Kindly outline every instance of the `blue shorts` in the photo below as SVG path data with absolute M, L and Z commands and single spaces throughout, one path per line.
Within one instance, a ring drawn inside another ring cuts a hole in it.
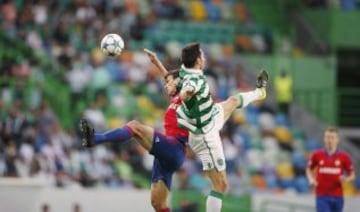
M 161 179 L 162 179 L 170 191 L 171 186 L 172 178 L 173 173 L 180 168 L 183 163 L 185 159 L 185 145 L 186 139 L 179 138 L 171 136 L 166 136 L 159 132 L 155 131 L 153 141 L 152 148 L 150 152 L 155 157 L 153 166 L 152 179 L 151 181 L 154 183 Z
M 316 199 L 316 211 L 319 212 L 342 212 L 343 210 L 343 206 L 344 202 L 343 197 L 331 196 L 317 196 Z

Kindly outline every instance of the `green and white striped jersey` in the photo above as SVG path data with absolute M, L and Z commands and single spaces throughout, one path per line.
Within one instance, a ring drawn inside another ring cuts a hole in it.
M 178 123 L 179 127 L 185 128 L 195 134 L 205 133 L 206 130 L 213 121 L 214 105 L 210 92 L 209 86 L 206 80 L 206 77 L 201 70 L 188 69 L 182 66 L 180 73 L 181 85 L 181 89 L 194 89 L 194 95 L 187 101 L 182 103 L 182 104 L 177 110 L 177 115 Z

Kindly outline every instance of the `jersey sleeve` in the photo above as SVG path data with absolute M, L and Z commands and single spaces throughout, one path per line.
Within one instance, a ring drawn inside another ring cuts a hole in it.
M 199 79 L 199 77 L 190 75 L 186 75 L 182 83 L 182 87 L 181 90 L 186 91 L 194 91 L 194 93 L 198 93 L 201 88 L 202 87 L 204 82 L 203 81 L 202 79 Z
M 307 165 L 308 168 L 313 169 L 317 166 L 318 166 L 318 162 L 317 157 L 318 159 L 317 154 L 317 152 L 313 152 L 313 153 L 310 158 Z
M 345 171 L 349 173 L 353 171 L 353 167 L 352 162 L 350 156 L 346 153 L 345 155 L 344 153 L 343 161 L 344 159 L 343 163 L 343 167 Z

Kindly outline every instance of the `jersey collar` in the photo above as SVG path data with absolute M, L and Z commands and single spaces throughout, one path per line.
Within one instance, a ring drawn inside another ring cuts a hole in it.
M 326 149 L 327 148 L 323 148 L 323 151 L 329 156 L 333 156 L 337 154 L 339 152 L 339 148 L 336 148 L 335 152 L 331 155 L 330 155 Z
M 203 73 L 204 72 L 200 69 L 196 69 L 186 68 L 182 63 L 181 67 L 183 70 L 189 73 L 198 75 L 202 75 Z

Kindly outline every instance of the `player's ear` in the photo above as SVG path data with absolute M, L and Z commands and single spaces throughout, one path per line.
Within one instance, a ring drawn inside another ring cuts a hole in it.
M 201 55 L 199 55 L 196 60 L 196 64 L 199 65 L 201 65 Z

